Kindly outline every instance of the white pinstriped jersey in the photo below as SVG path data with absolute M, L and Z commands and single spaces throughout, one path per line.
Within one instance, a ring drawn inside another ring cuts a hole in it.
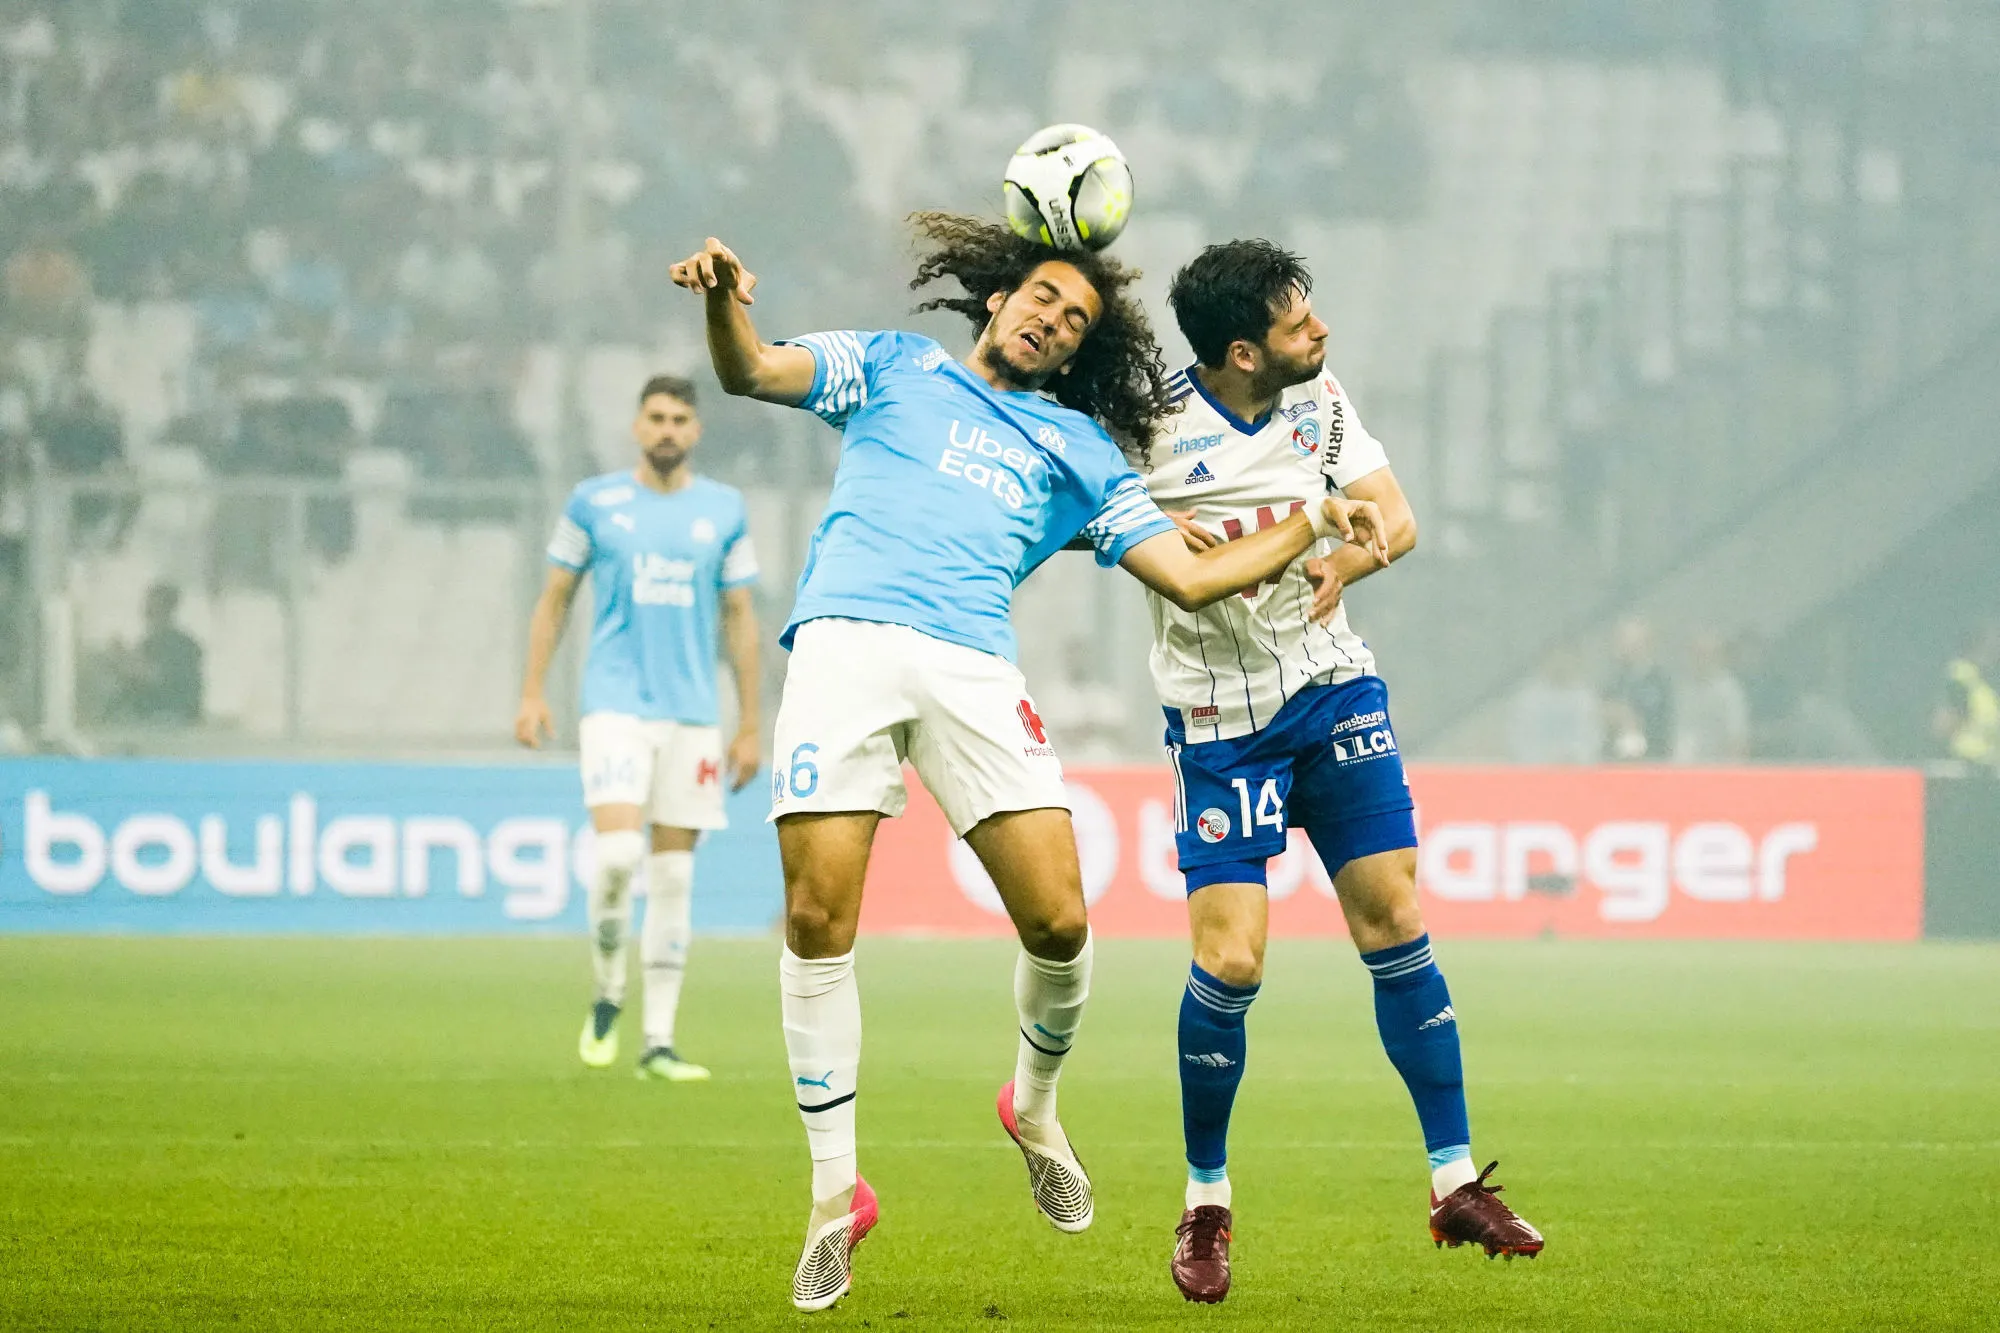
M 1266 419 L 1246 423 L 1211 398 L 1190 367 L 1174 376 L 1169 385 L 1179 408 L 1164 421 L 1146 460 L 1147 490 L 1162 509 L 1195 510 L 1195 521 L 1220 537 L 1235 538 L 1281 521 L 1290 513 L 1389 464 L 1385 451 L 1364 427 L 1341 386 L 1328 371 L 1284 391 Z M 1311 621 L 1312 588 L 1299 560 L 1275 581 L 1190 614 L 1149 591 L 1155 635 L 1150 666 L 1162 705 L 1177 711 L 1188 742 L 1247 736 L 1268 724 L 1285 701 L 1307 685 L 1339 682 L 1375 672 L 1373 654 L 1348 625 L 1344 603 L 1328 627 Z M 1313 553 L 1325 555 L 1333 544 L 1322 542 Z

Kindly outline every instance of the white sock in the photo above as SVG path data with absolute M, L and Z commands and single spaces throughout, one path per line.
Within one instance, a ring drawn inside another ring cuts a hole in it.
M 641 948 L 644 983 L 644 1029 L 647 1048 L 673 1047 L 676 1016 L 691 935 L 692 851 L 653 853 L 647 860 L 647 906 L 642 927 Z
M 831 1198 L 853 1188 L 856 1182 L 855 1097 L 861 1042 L 861 1013 L 852 952 L 826 959 L 800 959 L 786 946 L 780 958 L 781 1009 L 794 1093 L 806 1131 L 813 1165 L 813 1195 L 816 1201 Z
M 587 911 L 592 938 L 592 959 L 599 999 L 623 1005 L 627 975 L 627 947 L 631 909 L 630 884 L 644 854 L 645 840 L 638 830 L 620 830 L 596 836 L 596 870 L 589 887 Z
M 1056 1089 L 1063 1060 L 1075 1040 L 1088 994 L 1094 950 L 1093 939 L 1087 934 L 1082 950 L 1071 960 L 1061 962 L 1037 958 L 1022 950 L 1017 961 L 1014 988 L 1020 1032 L 1015 1077 L 1014 1107 L 1019 1122 L 1051 1127 L 1057 1123 Z
M 1432 1172 L 1432 1190 L 1435 1197 L 1441 1201 L 1454 1191 L 1477 1179 L 1478 1174 L 1469 1153 L 1435 1166 Z
M 1231 1206 L 1231 1184 L 1225 1172 L 1219 1180 L 1211 1181 L 1196 1180 L 1191 1174 L 1187 1183 L 1185 1197 L 1185 1208 L 1190 1209 L 1206 1205 L 1213 1205 L 1227 1208 Z

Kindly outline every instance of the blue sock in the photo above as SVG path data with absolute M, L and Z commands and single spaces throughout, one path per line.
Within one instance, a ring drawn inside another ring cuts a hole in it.
M 1189 980 L 1181 1002 L 1178 1030 L 1185 1143 L 1191 1178 L 1212 1183 L 1224 1178 L 1227 1133 L 1233 1102 L 1242 1077 L 1246 1048 L 1245 1016 L 1260 987 L 1237 987 L 1226 984 L 1191 963 Z
M 1373 977 L 1378 1030 L 1387 1055 L 1407 1085 L 1418 1115 L 1433 1170 L 1470 1159 L 1468 1118 L 1464 1096 L 1459 1034 L 1446 982 L 1434 961 L 1428 934 L 1404 945 L 1360 955 Z

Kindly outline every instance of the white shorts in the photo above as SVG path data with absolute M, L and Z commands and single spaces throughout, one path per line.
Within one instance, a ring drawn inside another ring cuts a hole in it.
M 582 718 L 579 725 L 582 775 L 586 806 L 620 804 L 641 806 L 650 822 L 659 826 L 702 830 L 726 828 L 722 774 L 723 749 L 719 728 L 645 719 L 617 713 L 591 713 Z
M 825 618 L 809 621 L 797 629 L 776 724 L 771 819 L 802 812 L 878 811 L 891 817 L 902 813 L 907 799 L 901 764 L 909 760 L 959 836 L 996 812 L 1068 807 L 1061 767 L 1017 667 L 997 655 L 950 643 L 901 625 Z

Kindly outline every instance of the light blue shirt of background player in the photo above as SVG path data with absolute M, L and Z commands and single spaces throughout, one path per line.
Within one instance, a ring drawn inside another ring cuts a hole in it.
M 794 609 L 781 641 L 788 649 L 797 626 L 822 616 L 893 623 L 1012 660 L 1017 650 L 1009 615 L 1013 588 L 1081 531 L 1089 539 L 1102 565 L 1115 565 L 1134 544 L 1173 529 L 1110 437 L 1095 421 L 1040 394 L 996 389 L 928 337 L 901 332 L 826 332 L 787 340 L 812 351 L 817 371 L 802 406 L 844 432 L 839 463 L 826 511 L 810 541 Z
M 530 619 L 522 695 L 513 730 L 518 743 L 535 748 L 555 732 L 544 686 L 583 573 L 590 573 L 596 607 L 582 693 L 582 713 L 619 713 L 645 720 L 711 727 L 718 722 L 717 651 L 719 638 L 737 684 L 737 730 L 725 751 L 730 787 L 744 787 L 761 764 L 761 736 L 756 615 L 752 589 L 758 573 L 739 492 L 694 474 L 690 458 L 702 435 L 691 382 L 673 375 L 655 375 L 644 384 L 632 430 L 639 457 L 633 469 L 586 480 L 574 490 L 552 536 L 543 588 Z M 635 818 L 638 811 L 619 811 L 617 819 Z
M 759 571 L 747 528 L 743 496 L 733 488 L 698 476 L 676 491 L 662 493 L 640 484 L 628 470 L 588 479 L 574 489 L 547 548 L 549 562 L 591 576 L 594 616 L 582 688 L 581 712 L 606 712 L 707 727 L 718 724 L 717 645 L 721 597 L 725 590 L 755 584 Z

